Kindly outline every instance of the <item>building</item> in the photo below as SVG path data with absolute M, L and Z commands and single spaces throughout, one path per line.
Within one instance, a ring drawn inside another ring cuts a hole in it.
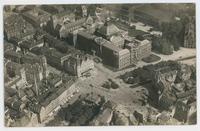
M 50 35 L 45 35 L 44 38 L 44 46 L 45 47 L 49 48 L 47 47 L 54 48 L 62 53 L 68 53 L 72 52 L 70 53 L 74 52 L 74 53 L 76 52 L 74 48 L 69 45 L 65 40 L 65 42 L 57 39 Z M 44 49 L 46 48 L 44 48 L 42 48 Z
M 184 47 L 189 48 L 195 48 L 196 46 L 196 34 L 195 27 L 196 29 L 195 22 L 195 18 L 194 17 L 190 17 L 189 19 L 189 23 L 186 25 L 184 39 Z
M 22 53 L 16 52 L 12 50 L 5 52 L 4 57 L 7 59 L 17 63 L 22 63 L 21 60 L 21 59 L 23 55 Z
M 44 29 L 45 29 L 45 26 L 46 28 L 48 22 L 50 19 L 50 14 L 47 12 L 38 8 L 39 7 L 35 7 L 31 10 L 27 11 L 24 13 L 22 15 L 26 21 L 30 23 L 35 27 L 38 28 L 36 27 L 40 27 Z
M 42 4 L 41 9 L 53 15 L 54 14 L 59 14 L 64 12 L 65 11 L 63 7 L 61 6 L 63 5 L 43 5 Z
M 80 19 L 79 19 L 75 21 L 68 21 L 67 23 L 67 21 L 62 24 L 57 24 L 55 28 L 55 34 L 58 38 L 65 39 L 68 37 L 69 33 L 74 31 L 80 28 L 85 24 L 86 20 L 86 18 L 82 18 Z
M 188 122 L 193 113 L 195 113 L 197 111 L 196 106 L 196 102 L 188 104 L 185 103 L 181 101 L 178 101 L 175 106 L 173 110 L 174 114 L 173 113 L 173 117 L 181 122 Z M 195 119 L 194 117 L 193 119 Z
M 64 62 L 69 59 L 69 56 L 70 58 L 71 54 L 66 54 L 59 52 L 55 49 L 48 49 L 50 50 L 46 50 L 48 51 L 44 53 L 46 54 L 44 54 L 47 60 L 47 63 L 52 66 L 57 68 L 58 69 L 63 70 L 64 66 Z
M 137 43 L 132 43 L 134 42 L 126 44 L 125 43 L 125 48 L 127 48 L 130 52 L 130 63 L 133 64 L 138 64 L 136 63 L 140 60 L 138 54 L 138 49 L 139 51 Z
M 46 57 L 41 55 L 37 56 L 28 54 L 24 55 L 22 53 L 13 51 L 8 51 L 7 53 L 6 51 L 5 57 L 6 59 L 11 60 L 11 61 L 16 63 L 20 65 L 20 63 L 22 67 L 23 65 L 21 64 L 28 64 L 32 65 L 38 63 L 39 65 L 40 66 L 41 66 L 43 71 L 45 71 L 43 75 L 44 75 L 44 77 L 48 76 L 49 71 L 47 69 L 47 62 Z
M 75 47 L 88 53 L 94 55 L 101 56 L 102 52 L 101 51 L 101 46 L 103 43 L 101 44 L 97 44 L 99 43 L 94 41 L 99 41 L 97 40 L 102 38 L 99 38 L 96 36 L 92 34 L 86 33 L 88 32 L 81 31 L 77 33 L 77 41 L 75 45 Z
M 139 57 L 140 60 L 146 57 L 150 56 L 151 52 L 152 44 L 151 46 L 151 41 L 144 39 L 146 40 L 139 41 L 138 39 L 139 44 L 140 42 L 139 49 L 139 53 L 138 51 Z
M 5 78 L 5 89 L 11 88 L 19 90 L 17 89 L 24 87 L 27 82 L 27 80 L 25 72 L 25 68 L 19 64 L 14 62 L 8 61 L 7 62 L 3 64 L 5 64 L 5 69 L 4 69 L 6 73 L 4 80 Z
M 104 41 L 106 42 L 102 45 L 102 55 L 103 63 L 104 63 L 110 66 L 115 68 L 120 69 L 124 68 L 130 65 L 130 53 L 128 49 L 123 49 L 116 46 L 112 43 L 108 41 Z
M 104 64 L 108 65 L 117 69 L 121 69 L 130 65 L 130 51 L 127 49 L 123 49 L 119 47 L 113 43 L 101 37 L 98 37 L 94 35 L 90 34 L 89 34 L 86 32 L 79 32 L 77 35 L 77 48 L 78 48 L 85 51 L 90 54 L 98 56 L 102 58 Z
M 66 24 L 67 25 L 68 23 L 72 23 L 75 22 L 75 15 L 73 13 L 69 12 L 63 12 L 61 13 L 52 15 L 50 18 L 50 19 L 47 25 L 48 29 L 46 30 L 53 35 L 58 37 L 60 36 L 59 31 L 61 27 L 64 28 Z
M 38 112 L 38 119 L 39 117 L 38 121 L 41 122 L 43 122 L 46 118 L 50 116 L 63 105 L 67 102 L 69 97 L 73 96 L 74 92 L 78 91 L 77 90 L 76 86 L 72 83 L 74 83 L 73 81 L 71 82 L 67 85 L 62 85 L 58 86 L 57 90 L 54 90 L 54 92 L 51 92 L 48 97 L 47 97 L 41 101 L 40 100 L 40 105 L 38 105 L 38 109 L 39 107 L 37 114 Z
M 97 28 L 96 35 L 102 37 L 103 37 L 103 38 L 108 40 L 114 35 L 118 35 L 120 32 L 120 28 L 119 30 L 117 26 L 116 26 L 108 20 L 107 20 L 103 26 L 98 29 Z
M 113 43 L 120 48 L 124 48 L 124 43 L 125 41 L 123 37 L 118 35 L 119 36 L 114 35 L 112 36 L 111 37 L 109 41 Z
M 43 68 L 37 63 L 35 64 L 25 64 L 25 68 L 27 81 L 29 84 L 33 85 L 32 88 L 35 94 L 37 95 L 39 94 L 37 84 L 44 78 L 43 76 L 44 72 L 43 74 Z
M 79 77 L 83 75 L 85 73 L 93 69 L 94 67 L 94 63 L 92 59 L 88 56 L 80 54 L 76 54 L 78 55 L 70 56 L 70 58 L 69 59 L 65 61 L 64 66 L 64 70 L 70 73 Z
M 13 38 L 22 39 L 27 39 L 32 36 L 35 31 L 34 30 L 33 26 L 24 19 L 23 18 L 22 16 L 17 14 L 12 14 L 14 15 L 11 15 L 5 19 L 4 26 L 4 36 L 6 40 L 10 41 L 12 37 Z
M 139 41 L 141 40 L 134 39 L 132 42 L 125 44 L 125 48 L 127 48 L 130 52 L 130 58 L 131 64 L 135 64 L 139 61 L 146 57 L 150 56 L 151 52 L 151 41 L 147 40 Z

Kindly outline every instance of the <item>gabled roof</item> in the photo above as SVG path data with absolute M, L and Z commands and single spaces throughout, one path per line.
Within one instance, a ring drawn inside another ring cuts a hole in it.
M 98 32 L 103 35 L 110 36 L 119 32 L 120 30 L 117 28 L 118 27 L 113 24 L 109 22 L 106 22 L 99 30 Z

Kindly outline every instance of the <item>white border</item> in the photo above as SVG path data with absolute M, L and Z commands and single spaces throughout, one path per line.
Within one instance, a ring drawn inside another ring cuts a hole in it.
M 200 125 L 199 118 L 200 114 L 199 105 L 199 101 L 200 97 L 199 93 L 199 81 L 197 81 L 197 105 L 198 110 L 197 115 L 197 125 L 191 126 L 122 126 L 96 127 L 46 127 L 26 128 L 8 128 L 4 127 L 4 104 L 3 99 L 4 95 L 3 92 L 4 88 L 3 83 L 3 5 L 10 5 L 15 4 L 13 5 L 28 4 L 74 4 L 89 3 L 87 4 L 96 3 L 100 4 L 105 3 L 196 3 L 196 34 L 197 42 L 196 40 L 197 50 L 197 69 L 199 69 L 199 60 L 200 56 L 199 52 L 200 48 L 199 41 L 200 41 L 199 34 L 200 30 L 199 26 L 200 18 L 200 1 L 198 0 L 83 0 L 33 0 L 1 0 L 0 5 L 0 56 L 0 75 L 0 89 L 0 131 L 5 130 L 14 130 L 19 131 L 26 130 L 24 131 L 31 130 L 45 130 L 52 131 L 57 130 L 61 131 L 62 130 L 64 131 L 69 130 L 69 131 L 73 130 L 77 131 L 78 130 L 96 131 L 109 130 L 107 131 L 113 130 L 117 130 L 115 131 L 122 130 L 131 130 L 129 131 L 138 130 L 147 130 L 160 131 L 179 130 L 183 131 L 196 130 L 200 130 Z M 197 70 L 197 80 L 198 80 L 200 74 L 200 70 Z

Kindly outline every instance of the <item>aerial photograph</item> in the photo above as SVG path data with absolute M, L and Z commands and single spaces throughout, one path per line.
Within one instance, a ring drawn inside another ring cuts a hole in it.
M 3 5 L 3 73 L 4 85 L 3 89 L 4 107 L 4 114 L 3 118 L 5 127 L 36 127 L 81 126 L 123 126 L 164 125 L 197 125 L 196 78 L 196 12 L 195 3 L 155 3 L 105 4 L 61 4 Z

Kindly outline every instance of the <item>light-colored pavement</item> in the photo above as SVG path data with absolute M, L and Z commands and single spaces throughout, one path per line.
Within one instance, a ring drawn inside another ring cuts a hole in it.
M 174 53 L 170 55 L 156 54 L 155 52 L 154 54 L 159 56 L 159 58 L 160 56 L 162 61 L 172 60 L 176 60 L 182 58 L 186 58 L 192 56 L 196 56 L 196 49 L 190 48 L 188 48 L 180 47 L 180 50 L 176 51 L 174 51 Z
M 126 108 L 131 112 L 135 110 L 145 109 L 144 108 L 146 107 L 142 107 L 140 102 L 139 99 L 142 99 L 141 89 L 146 89 L 142 86 L 141 86 L 134 88 L 129 88 L 130 85 L 129 85 L 125 83 L 120 79 L 117 77 L 125 73 L 133 70 L 139 67 L 142 67 L 149 64 L 155 64 L 161 61 L 172 60 L 176 60 L 182 58 L 184 58 L 197 55 L 196 54 L 196 50 L 194 49 L 181 48 L 180 50 L 171 55 L 167 55 L 155 54 L 161 57 L 161 60 L 153 63 L 146 63 L 142 61 L 138 62 L 136 66 L 135 66 L 118 71 L 113 71 L 107 68 L 101 63 L 95 63 L 95 69 L 96 73 L 93 73 L 90 77 L 84 78 L 79 78 L 79 79 L 76 83 L 76 85 L 79 89 L 79 93 L 74 96 L 69 102 L 65 104 L 65 108 L 69 103 L 71 104 L 78 99 L 78 95 L 85 94 L 93 92 L 94 94 L 98 94 L 102 96 L 105 96 L 105 98 L 113 101 L 118 104 L 122 105 Z M 108 78 L 111 78 L 117 80 L 120 84 L 120 88 L 118 89 L 109 89 L 111 90 L 102 87 L 102 84 L 108 80 Z M 196 63 L 196 58 L 185 60 L 180 62 L 192 64 Z M 62 72 L 50 66 L 48 68 L 53 72 L 57 74 L 58 74 Z M 52 117 L 48 121 L 52 119 L 53 119 L 53 115 Z

